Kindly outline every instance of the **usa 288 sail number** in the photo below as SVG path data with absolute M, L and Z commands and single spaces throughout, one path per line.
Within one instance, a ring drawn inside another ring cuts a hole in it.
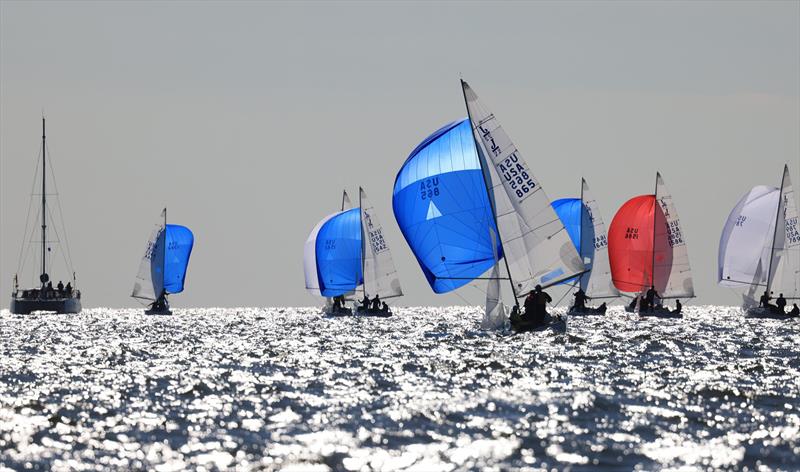
M 518 198 L 522 199 L 536 187 L 536 185 L 525 164 L 521 163 L 515 151 L 497 165 L 498 172 L 505 181 L 507 186 L 515 193 Z

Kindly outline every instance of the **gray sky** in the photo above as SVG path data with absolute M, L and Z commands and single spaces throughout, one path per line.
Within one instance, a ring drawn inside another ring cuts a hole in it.
M 652 192 L 656 169 L 661 171 L 680 213 L 692 263 L 698 303 L 738 303 L 737 295 L 716 286 L 717 245 L 724 219 L 741 195 L 755 184 L 779 185 L 783 163 L 789 163 L 795 185 L 800 185 L 800 2 L 612 3 L 410 3 L 20 2 L 0 1 L 0 293 L 7 298 L 17 262 L 40 137 L 40 115 L 43 107 L 72 251 L 85 306 L 138 306 L 128 297 L 149 232 L 162 207 L 167 205 L 171 222 L 190 226 L 196 237 L 185 293 L 171 297 L 174 306 L 250 306 L 318 304 L 304 289 L 302 250 L 306 236 L 320 218 L 338 208 L 342 188 L 364 186 L 383 222 L 406 295 L 399 303 L 407 305 L 463 304 L 459 295 L 434 295 L 396 225 L 391 208 L 391 190 L 397 170 L 420 140 L 444 123 L 466 115 L 458 80 L 461 73 L 500 120 L 552 199 L 579 195 L 581 176 L 589 181 L 607 225 L 618 207 L 632 196 Z M 472 304 L 484 303 L 481 291 L 467 287 L 458 293 Z

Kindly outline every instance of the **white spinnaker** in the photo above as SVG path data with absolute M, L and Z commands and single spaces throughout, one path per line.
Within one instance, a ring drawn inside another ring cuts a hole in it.
M 729 215 L 721 234 L 718 257 L 718 282 L 721 286 L 745 288 L 758 287 L 763 291 L 767 282 L 767 270 L 772 253 L 771 247 L 780 192 L 777 188 L 766 186 L 756 186 L 746 193 L 739 201 Z
M 154 285 L 152 278 L 151 261 L 154 255 L 153 251 L 160 233 L 165 229 L 165 215 L 166 209 L 164 209 L 158 219 L 151 233 L 147 243 L 146 249 L 140 263 L 139 269 L 135 279 L 131 297 L 149 300 L 155 300 Z
M 693 283 L 687 248 L 679 217 L 671 196 L 664 183 L 660 173 L 657 173 L 655 203 L 662 209 L 661 213 L 655 208 L 656 219 L 654 231 L 654 264 L 653 271 L 656 278 L 655 283 L 656 287 L 664 287 L 661 291 L 662 298 L 685 298 L 694 297 Z M 664 216 L 663 220 L 657 216 L 661 214 Z M 662 281 L 661 277 L 666 277 L 665 282 Z M 665 263 L 669 257 L 669 264 Z
M 582 253 L 585 245 L 590 252 L 593 245 L 593 254 L 591 271 L 582 276 L 581 284 L 587 296 L 594 298 L 608 298 L 619 297 L 620 293 L 613 284 L 608 253 L 608 239 L 604 223 L 597 202 L 590 194 L 588 184 L 582 179 L 582 197 L 583 205 L 587 209 L 594 231 L 590 233 L 583 231 L 581 233 L 594 234 L 594 241 L 581 241 Z
M 550 286 L 584 272 L 585 268 L 563 225 L 551 206 L 550 200 L 522 157 L 494 116 L 479 100 L 477 96 L 467 83 L 462 81 L 465 99 L 476 142 L 485 157 L 489 158 L 504 192 L 499 192 L 498 186 L 493 186 L 500 236 L 517 296 L 522 296 L 533 289 L 535 285 Z M 509 218 L 509 224 L 504 223 L 502 203 L 503 197 L 497 193 L 505 193 L 517 220 Z M 513 230 L 514 224 L 519 224 L 519 231 Z
M 322 296 L 318 278 L 316 254 L 316 243 L 318 234 L 323 225 L 329 220 L 341 212 L 338 212 L 327 216 L 320 221 L 313 229 L 309 235 L 304 246 L 304 270 L 306 286 L 307 290 L 314 295 Z
M 500 273 L 496 239 L 494 231 L 490 229 L 490 233 L 495 261 L 487 286 L 485 313 L 480 326 L 482 330 L 496 330 L 501 329 L 505 326 L 507 318 L 504 306 L 502 302 L 500 288 Z
M 377 294 L 382 298 L 398 297 L 403 295 L 398 276 L 389 248 L 384 238 L 381 225 L 373 207 L 368 201 L 364 191 L 360 188 L 360 196 L 364 268 L 364 290 L 369 297 L 373 297 Z
M 785 166 L 782 182 L 776 225 L 777 229 L 772 248 L 772 263 L 770 273 L 770 279 L 768 285 L 774 296 L 783 294 L 785 298 L 794 299 L 800 298 L 800 226 L 798 226 L 798 219 L 797 206 L 791 181 L 788 166 Z

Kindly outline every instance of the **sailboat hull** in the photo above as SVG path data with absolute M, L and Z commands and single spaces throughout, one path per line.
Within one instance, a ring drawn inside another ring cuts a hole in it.
M 43 299 L 34 299 L 12 298 L 10 306 L 11 313 L 16 314 L 29 314 L 35 312 L 49 312 L 63 314 L 75 314 L 80 313 L 82 309 L 80 298 Z
M 786 312 L 782 313 L 776 308 L 773 309 L 761 307 L 753 307 L 745 310 L 745 317 L 749 318 L 772 319 L 788 319 L 794 317 Z

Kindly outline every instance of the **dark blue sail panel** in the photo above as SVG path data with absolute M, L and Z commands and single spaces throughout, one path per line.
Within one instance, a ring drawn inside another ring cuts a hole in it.
M 151 275 L 153 282 L 155 295 L 159 296 L 164 290 L 168 293 L 178 293 L 183 291 L 187 268 L 194 241 L 192 232 L 184 226 L 168 224 L 159 234 L 154 247 L 151 265 Z
M 437 293 L 446 293 L 462 286 L 485 273 L 495 263 L 490 230 L 498 234 L 479 159 L 475 149 L 471 126 L 468 118 L 446 125 L 424 140 L 410 155 L 397 175 L 393 193 L 393 210 L 400 229 L 416 257 L 432 289 Z M 502 258 L 502 249 L 498 238 L 496 252 Z
M 593 258 L 594 252 L 594 226 L 587 208 L 583 203 L 581 199 L 573 198 L 564 198 L 552 202 L 551 205 L 566 229 L 571 241 L 585 264 L 587 271 L 592 268 L 590 262 Z M 577 278 L 572 278 L 561 283 L 574 283 Z
M 317 235 L 315 246 L 317 273 L 320 295 L 328 297 L 334 297 L 354 291 L 357 287 L 363 283 L 362 262 L 362 247 L 361 212 L 360 208 L 354 208 L 335 215 L 323 224 Z

